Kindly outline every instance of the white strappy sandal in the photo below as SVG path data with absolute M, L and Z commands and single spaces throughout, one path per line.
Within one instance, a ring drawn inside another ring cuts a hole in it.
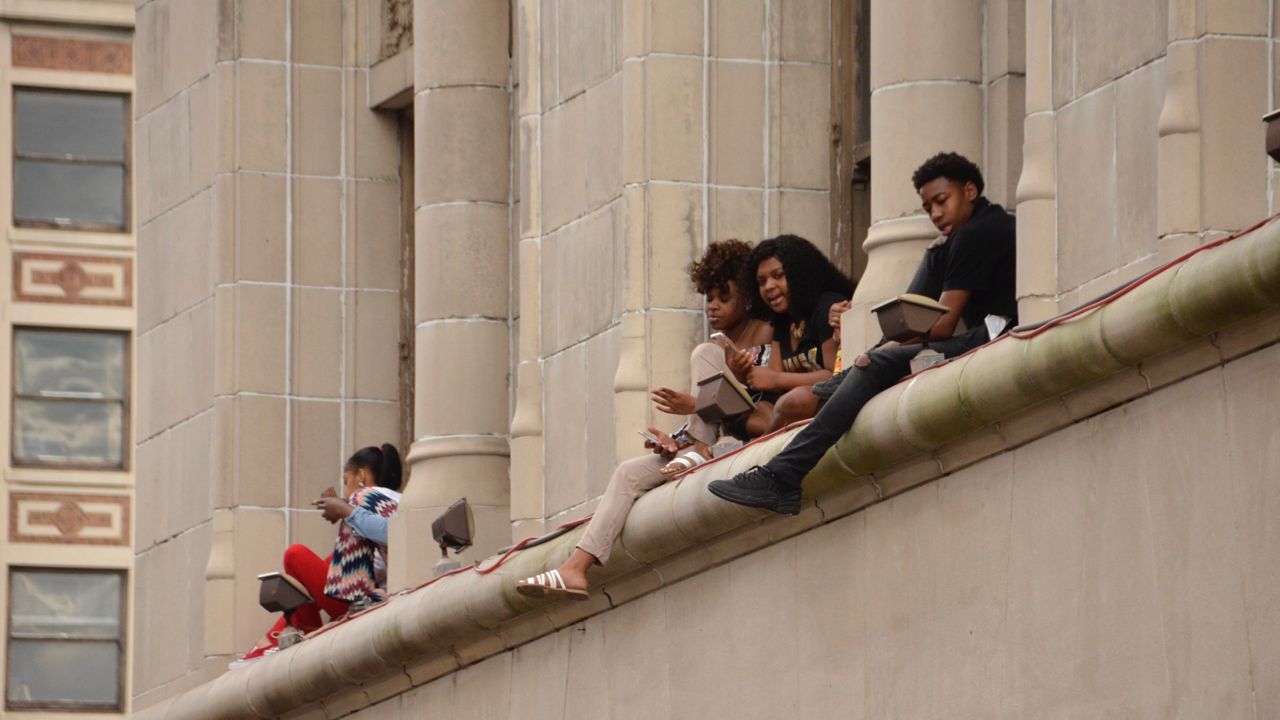
M 660 473 L 667 478 L 687 471 L 695 467 L 708 461 L 708 459 L 694 449 L 681 454 L 669 462 L 661 468 Z
M 539 598 L 546 598 L 550 597 L 561 599 L 586 600 L 589 596 L 588 591 L 568 587 L 557 568 L 516 582 L 516 592 L 528 597 Z

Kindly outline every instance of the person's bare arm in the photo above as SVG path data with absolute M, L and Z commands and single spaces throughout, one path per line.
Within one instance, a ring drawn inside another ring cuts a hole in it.
M 947 306 L 948 310 L 935 324 L 929 332 L 929 340 L 942 340 L 951 338 L 954 334 L 964 309 L 971 295 L 970 290 L 952 289 L 943 292 L 939 300 L 941 304 Z
M 939 302 L 948 307 L 948 311 L 938 320 L 930 331 L 928 340 L 943 340 L 952 337 L 958 324 L 964 308 L 971 294 L 968 290 L 953 289 L 943 292 Z M 916 338 L 902 343 L 889 341 L 879 346 L 876 350 L 886 350 L 905 344 L 913 344 L 922 342 L 925 338 Z M 857 367 L 866 367 L 871 360 L 866 352 L 854 359 L 853 365 Z
M 776 342 L 769 366 L 752 368 L 749 378 L 749 386 L 755 389 L 771 392 L 784 392 L 799 387 L 806 387 L 830 378 L 833 374 L 825 367 L 830 367 L 834 364 L 835 342 L 833 338 L 828 338 L 820 347 L 824 368 L 809 372 L 786 372 L 781 369 L 780 353 Z
M 838 339 L 838 332 L 823 342 L 820 348 L 823 368 L 830 368 L 834 367 L 837 349 L 839 344 Z
M 783 371 L 765 367 L 756 367 L 751 370 L 749 386 L 754 389 L 771 392 L 784 392 L 797 387 L 809 386 L 832 377 L 831 371 L 824 369 L 809 372 L 797 373 Z

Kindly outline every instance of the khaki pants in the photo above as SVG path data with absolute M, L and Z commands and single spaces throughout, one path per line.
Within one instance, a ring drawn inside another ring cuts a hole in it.
M 729 373 L 723 348 L 714 343 L 706 342 L 698 345 L 691 353 L 691 391 L 697 397 L 697 382 L 721 372 Z M 712 424 L 705 422 L 696 413 L 689 416 L 687 424 L 689 434 L 699 441 L 712 446 L 720 438 L 720 428 L 718 423 Z
M 669 461 L 653 453 L 625 461 L 617 467 L 578 547 L 596 558 L 601 565 L 607 562 L 614 543 L 620 534 L 633 504 L 643 494 L 665 482 L 660 470 Z M 696 393 L 697 381 L 721 372 L 728 372 L 723 349 L 714 343 L 702 343 L 695 348 L 691 355 L 691 389 Z M 720 425 L 707 423 L 694 414 L 688 417 L 688 430 L 691 436 L 708 445 L 714 444 L 719 437 Z

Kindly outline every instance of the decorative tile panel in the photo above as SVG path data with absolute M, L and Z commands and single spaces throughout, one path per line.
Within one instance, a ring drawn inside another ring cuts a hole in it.
M 14 271 L 13 285 L 15 301 L 87 305 L 100 305 L 128 307 L 132 305 L 132 259 L 121 257 L 25 253 L 15 253 L 13 265 Z
M 39 36 L 16 35 L 12 39 L 12 64 L 16 67 L 26 67 L 70 71 L 127 74 L 132 73 L 132 48 L 130 43 L 123 41 L 95 40 Z
M 128 546 L 130 542 L 130 502 L 128 496 L 42 493 L 11 493 L 9 512 L 9 542 Z

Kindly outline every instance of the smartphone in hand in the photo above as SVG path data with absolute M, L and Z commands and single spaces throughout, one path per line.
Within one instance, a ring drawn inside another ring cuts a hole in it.
M 730 350 L 735 352 L 738 350 L 735 344 L 722 332 L 711 333 L 710 340 Z
M 646 430 L 639 430 L 638 433 L 640 435 L 647 441 L 652 443 L 656 446 L 660 445 L 661 443 L 660 439 L 655 435 L 651 433 Z

